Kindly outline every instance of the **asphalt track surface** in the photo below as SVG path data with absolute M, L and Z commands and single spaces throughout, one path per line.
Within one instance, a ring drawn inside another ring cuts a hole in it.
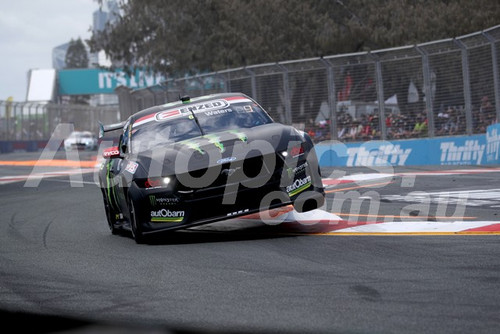
M 466 233 L 392 233 L 335 234 L 320 224 L 266 224 L 255 221 L 229 221 L 162 236 L 145 245 L 137 245 L 127 233 L 113 236 L 107 227 L 100 191 L 94 182 L 94 174 L 86 173 L 79 179 L 63 175 L 43 178 L 36 187 L 26 187 L 25 180 L 0 183 L 0 318 L 5 329 L 11 323 L 20 332 L 54 332 L 62 330 L 73 333 L 127 332 L 134 333 L 277 333 L 497 333 L 500 326 L 500 236 L 496 228 L 473 229 Z M 335 199 L 350 190 L 358 193 L 361 199 L 375 198 L 380 205 L 375 213 L 361 204 L 359 210 L 352 210 L 353 204 L 346 201 L 335 214 L 347 220 L 383 220 L 403 224 L 409 221 L 498 221 L 500 199 L 496 197 L 500 170 L 482 167 L 485 172 L 433 175 L 428 173 L 437 167 L 396 169 L 394 173 L 413 173 L 359 183 L 341 183 L 328 187 L 327 211 L 336 209 Z M 417 205 L 408 194 L 414 192 L 433 194 L 452 191 L 479 193 L 489 194 L 472 200 L 460 209 L 451 204 L 443 211 L 436 196 L 424 207 Z M 0 165 L 0 177 L 22 176 L 33 172 L 33 167 L 8 164 Z M 321 172 L 332 179 L 356 173 L 384 173 L 388 171 L 359 169 L 325 169 Z M 18 161 L 36 159 L 33 153 L 0 155 L 0 160 Z M 52 167 L 51 170 L 64 171 L 69 167 Z M 88 152 L 82 159 L 92 157 Z

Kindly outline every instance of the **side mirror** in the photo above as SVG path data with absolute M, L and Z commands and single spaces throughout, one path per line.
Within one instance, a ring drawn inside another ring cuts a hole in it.
M 120 157 L 120 152 L 118 147 L 116 146 L 115 146 L 104 149 L 102 155 L 105 158 L 109 158 L 111 159 Z

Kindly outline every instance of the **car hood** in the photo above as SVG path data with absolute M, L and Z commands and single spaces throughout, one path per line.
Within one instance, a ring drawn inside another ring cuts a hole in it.
M 304 139 L 299 131 L 292 127 L 276 123 L 249 128 L 225 131 L 193 138 L 185 141 L 158 146 L 151 150 L 142 152 L 131 159 L 138 162 L 142 170 L 136 177 L 149 177 L 170 175 L 199 170 L 240 160 L 248 159 L 260 155 L 268 155 L 287 150 L 290 142 L 303 142 Z M 148 175 L 140 175 L 146 173 Z

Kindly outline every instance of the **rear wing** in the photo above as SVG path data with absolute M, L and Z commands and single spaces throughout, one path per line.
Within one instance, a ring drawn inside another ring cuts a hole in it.
M 104 136 L 105 132 L 108 132 L 118 130 L 123 128 L 125 124 L 125 121 L 122 122 L 108 125 L 105 125 L 100 122 L 98 122 L 99 124 L 99 138 L 101 138 Z

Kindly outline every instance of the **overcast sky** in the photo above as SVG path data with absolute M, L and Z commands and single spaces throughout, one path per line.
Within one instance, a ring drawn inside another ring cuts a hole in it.
M 0 84 L 0 100 L 5 100 L 11 95 L 15 101 L 25 101 L 27 88 L 27 72 L 31 69 L 45 69 L 52 68 L 52 49 L 73 39 L 83 38 L 82 40 L 89 39 L 91 35 L 90 29 L 92 25 L 93 12 L 99 9 L 98 3 L 94 0 L 1 0 L 0 27 L 0 67 L 1 71 Z

